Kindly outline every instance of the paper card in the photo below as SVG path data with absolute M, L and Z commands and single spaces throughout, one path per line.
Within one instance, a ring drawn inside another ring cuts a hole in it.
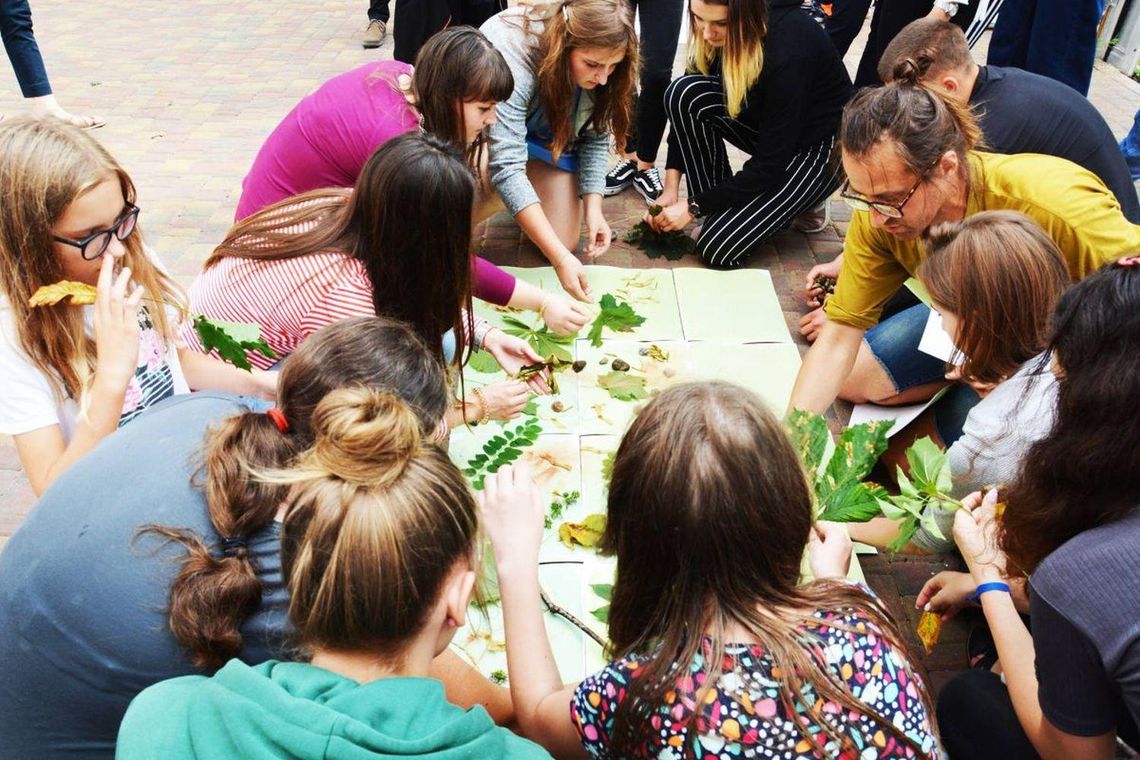
M 672 271 L 667 269 L 632 269 L 603 266 L 587 266 L 586 271 L 594 297 L 599 300 L 603 294 L 612 294 L 618 303 L 627 302 L 638 315 L 645 318 L 645 322 L 628 332 L 616 333 L 608 329 L 603 330 L 602 339 L 652 341 L 680 340 L 684 338 L 678 304 L 678 298 Z M 585 338 L 590 328 L 588 324 L 578 337 Z
M 686 365 L 678 370 L 677 381 L 700 380 L 722 380 L 749 388 L 765 400 L 776 415 L 781 418 L 786 411 L 801 363 L 799 351 L 794 344 L 752 344 L 742 345 L 709 341 L 688 344 L 685 349 Z
M 943 328 L 941 315 L 931 308 L 918 348 L 922 352 L 946 362 L 951 362 L 957 350 L 951 337 Z
M 582 435 L 622 435 L 636 414 L 657 392 L 683 379 L 679 368 L 686 365 L 687 344 L 680 342 L 641 343 L 630 341 L 606 340 L 601 347 L 594 347 L 583 339 L 575 342 L 575 357 L 587 363 L 579 376 L 579 430 Z M 636 397 L 625 400 L 615 398 L 602 384 L 609 379 L 619 379 L 631 386 Z M 614 360 L 621 360 L 631 366 L 627 372 L 616 372 L 613 368 Z M 655 347 L 666 360 L 658 361 L 649 353 Z
M 940 390 L 930 399 L 922 403 L 903 406 L 883 406 L 875 404 L 858 404 L 854 405 L 848 425 L 853 426 L 868 422 L 882 420 L 893 420 L 895 424 L 891 428 L 888 433 L 888 439 L 903 430 L 920 415 L 944 395 L 951 386 L 947 386 Z
M 749 269 L 729 271 L 721 271 L 699 268 L 683 268 L 673 270 L 685 339 L 692 341 L 705 341 L 712 340 L 733 343 L 791 343 L 792 339 L 769 273 L 764 270 Z

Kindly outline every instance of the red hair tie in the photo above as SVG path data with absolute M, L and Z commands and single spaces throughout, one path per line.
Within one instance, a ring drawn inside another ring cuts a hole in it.
M 1115 262 L 1117 266 L 1124 267 L 1140 266 L 1140 255 L 1134 255 L 1132 256 L 1122 257 Z
M 279 408 L 271 407 L 265 413 L 274 423 L 281 433 L 287 433 L 289 430 L 289 424 L 284 414 Z

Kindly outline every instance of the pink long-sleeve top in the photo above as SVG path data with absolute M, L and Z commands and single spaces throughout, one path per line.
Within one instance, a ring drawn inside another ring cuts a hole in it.
M 397 87 L 398 76 L 412 74 L 411 65 L 393 60 L 384 60 L 366 64 L 331 79 L 299 102 L 266 139 L 245 179 L 235 218 L 240 220 L 271 204 L 306 191 L 326 187 L 351 187 L 368 159 L 377 148 L 389 139 L 419 128 L 419 115 Z M 481 257 L 473 257 L 473 295 L 491 304 L 506 305 L 514 293 L 516 279 Z

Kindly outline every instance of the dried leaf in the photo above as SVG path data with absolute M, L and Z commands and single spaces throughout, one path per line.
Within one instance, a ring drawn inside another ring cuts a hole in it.
M 647 383 L 646 379 L 627 372 L 612 371 L 598 377 L 598 385 L 607 391 L 612 398 L 623 401 L 630 401 L 648 398 Z
M 38 288 L 29 299 L 29 306 L 34 307 L 54 305 L 66 299 L 70 299 L 70 305 L 87 305 L 96 303 L 97 287 L 76 281 L 62 280 L 55 283 Z
M 645 317 L 638 315 L 628 303 L 624 302 L 618 303 L 612 294 L 608 293 L 602 296 L 599 303 L 601 310 L 593 323 L 587 336 L 592 346 L 601 347 L 603 329 L 607 328 L 616 333 L 630 332 L 645 322 Z
M 573 547 L 575 544 L 590 548 L 596 546 L 600 540 L 606 524 L 606 518 L 604 514 L 590 514 L 580 523 L 573 523 L 565 522 L 560 525 L 558 531 L 559 540 L 569 547 Z
M 924 611 L 920 617 L 917 627 L 917 634 L 924 647 L 926 655 L 930 655 L 940 636 L 942 622 L 939 614 L 929 611 Z

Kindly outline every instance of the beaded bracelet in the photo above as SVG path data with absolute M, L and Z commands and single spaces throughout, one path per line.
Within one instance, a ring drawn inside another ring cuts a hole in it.
M 475 424 L 487 424 L 490 420 L 488 406 L 486 402 L 481 388 L 476 387 L 471 390 L 478 403 L 481 412 Z

